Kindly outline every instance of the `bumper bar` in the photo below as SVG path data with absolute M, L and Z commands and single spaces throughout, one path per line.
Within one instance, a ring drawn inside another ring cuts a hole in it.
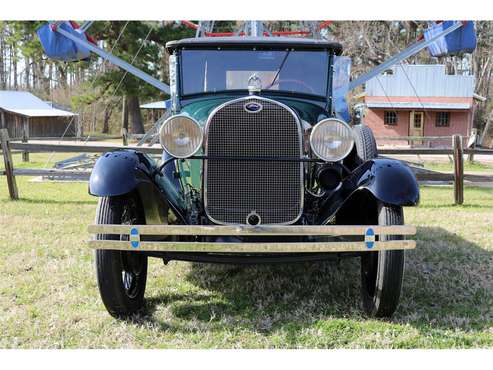
M 275 253 L 363 252 L 368 251 L 413 249 L 416 245 L 415 240 L 376 240 L 376 236 L 405 235 L 413 235 L 417 232 L 415 227 L 406 225 L 384 226 L 351 225 L 343 226 L 336 225 L 318 226 L 303 226 L 299 225 L 287 226 L 209 226 L 187 225 L 89 225 L 88 232 L 94 234 L 106 234 L 127 235 L 129 240 L 89 240 L 89 246 L 96 249 L 176 252 Z M 141 241 L 141 235 L 156 237 L 175 236 L 330 236 L 334 237 L 347 236 L 360 236 L 363 241 L 291 242 L 200 242 L 196 241 L 186 242 L 164 241 Z

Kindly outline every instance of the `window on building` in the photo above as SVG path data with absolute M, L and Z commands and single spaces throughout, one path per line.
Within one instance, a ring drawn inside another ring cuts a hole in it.
M 436 126 L 439 127 L 449 127 L 450 125 L 450 112 L 437 112 L 436 117 Z
M 397 125 L 397 115 L 395 111 L 385 111 L 384 114 L 384 124 L 387 125 Z

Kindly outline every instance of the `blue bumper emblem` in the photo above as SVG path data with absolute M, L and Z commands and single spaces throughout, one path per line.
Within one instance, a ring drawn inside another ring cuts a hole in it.
M 374 247 L 375 239 L 375 233 L 373 229 L 371 228 L 367 228 L 365 232 L 365 244 L 368 249 L 372 249 Z
M 140 245 L 140 236 L 139 232 L 137 228 L 133 227 L 130 231 L 130 242 L 132 247 L 134 248 L 138 248 Z

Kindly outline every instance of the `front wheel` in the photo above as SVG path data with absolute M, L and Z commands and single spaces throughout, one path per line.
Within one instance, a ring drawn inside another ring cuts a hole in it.
M 144 297 L 147 275 L 147 257 L 139 252 L 131 252 L 112 250 L 95 250 L 95 260 L 98 286 L 103 303 L 110 314 L 115 317 L 127 317 L 139 311 L 144 305 Z M 99 199 L 96 215 L 96 224 L 143 224 L 145 220 L 143 216 L 143 211 L 138 197 L 134 194 L 114 197 L 104 197 Z M 128 240 L 128 236 L 104 234 L 99 234 L 96 238 L 106 240 Z
M 404 250 L 392 250 L 390 251 L 385 251 L 365 252 L 361 258 L 361 292 L 364 311 L 367 315 L 380 318 L 385 317 L 391 317 L 396 310 L 399 300 L 401 291 L 404 265 Z M 402 207 L 396 206 L 386 205 L 378 203 L 378 225 L 404 225 L 404 220 Z M 397 236 L 382 236 L 380 240 L 391 240 L 400 239 L 403 237 Z

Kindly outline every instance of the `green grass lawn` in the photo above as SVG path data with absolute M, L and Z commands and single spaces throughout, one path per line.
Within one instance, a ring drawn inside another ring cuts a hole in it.
M 317 348 L 412 348 L 493 347 L 493 189 L 466 188 L 464 206 L 453 206 L 453 190 L 449 187 L 422 188 L 422 201 L 419 207 L 405 209 L 406 223 L 418 225 L 417 249 L 407 253 L 405 275 L 401 303 L 391 322 L 365 318 L 360 310 L 359 287 L 359 261 L 354 259 L 335 262 L 245 267 L 171 262 L 167 265 L 156 259 L 150 259 L 147 293 L 147 312 L 131 321 L 118 321 L 108 315 L 100 299 L 95 278 L 92 252 L 85 246 L 86 226 L 94 220 L 96 199 L 87 194 L 87 183 L 30 183 L 26 177 L 17 178 L 21 200 L 9 201 L 5 178 L 0 176 L 0 347 L 29 348 L 115 347 L 232 348 Z M 32 155 L 35 165 L 43 167 L 47 155 Z
M 452 162 L 425 161 L 423 166 L 428 169 L 437 171 L 446 172 L 454 172 L 453 166 Z M 467 172 L 480 172 L 493 171 L 493 166 L 483 163 L 475 161 L 471 162 L 466 160 L 464 162 L 464 170 Z

